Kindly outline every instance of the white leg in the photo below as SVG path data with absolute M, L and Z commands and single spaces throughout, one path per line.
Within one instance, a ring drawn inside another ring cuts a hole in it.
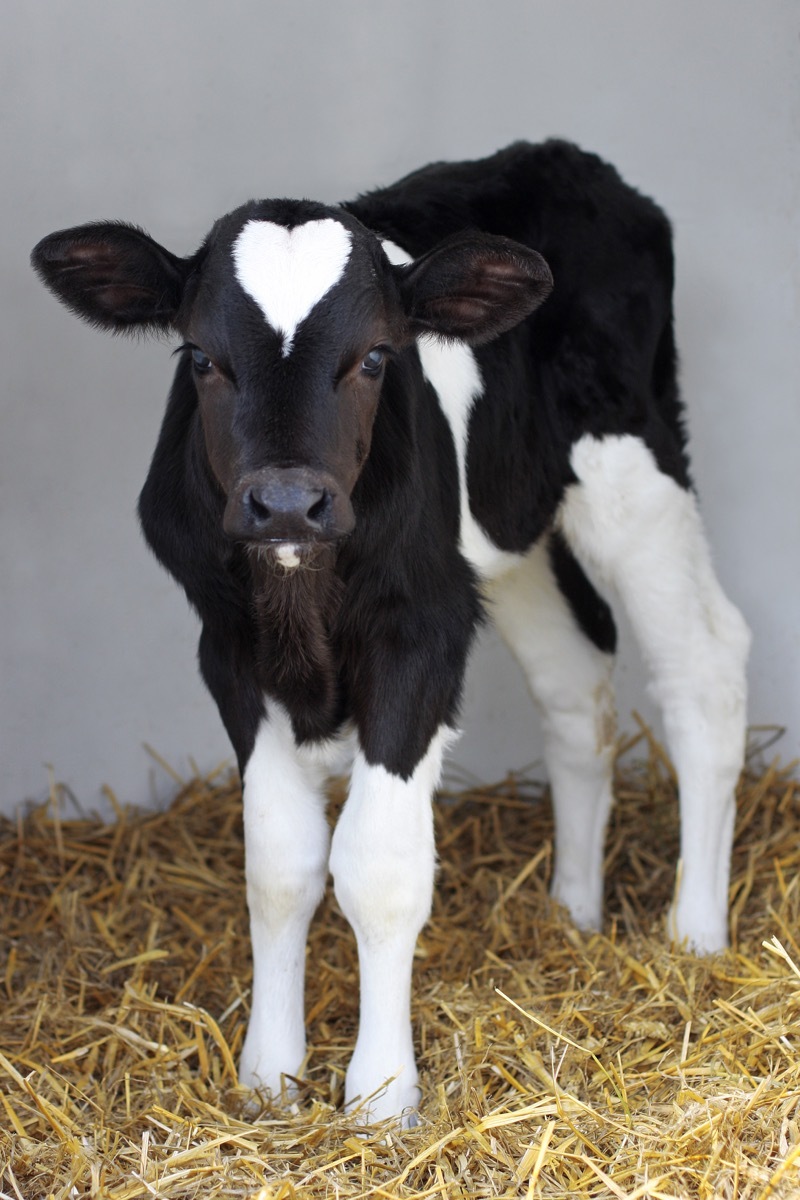
M 735 808 L 734 789 L 743 761 L 745 730 L 745 668 L 750 636 L 738 611 L 725 598 L 715 576 L 694 496 L 658 470 L 652 454 L 635 436 L 598 438 L 584 437 L 573 448 L 571 463 L 579 482 L 569 488 L 561 512 L 562 530 L 585 568 L 598 579 L 615 587 L 627 610 L 650 671 L 652 692 L 663 711 L 666 735 L 680 783 L 682 871 L 679 890 L 669 916 L 672 935 L 700 952 L 714 952 L 727 946 L 728 883 Z
M 552 574 L 546 540 L 535 547 L 521 566 L 498 579 L 489 590 L 490 610 L 498 627 L 525 671 L 533 698 L 542 712 L 545 760 L 551 787 L 555 824 L 555 857 L 551 894 L 567 908 L 579 928 L 599 928 L 602 916 L 604 834 L 612 798 L 611 784 L 615 734 L 615 717 L 611 675 L 613 657 L 598 650 L 580 629 Z
M 350 794 L 334 833 L 330 859 L 337 899 L 357 938 L 360 973 L 360 1025 L 355 1049 L 346 1077 L 346 1104 L 353 1107 L 365 1102 L 361 1114 L 366 1121 L 397 1117 L 406 1125 L 413 1124 L 419 1093 L 410 1019 L 412 961 L 418 933 L 429 915 L 433 889 L 435 854 L 431 799 L 440 774 L 442 755 L 449 734 L 443 730 L 436 735 L 410 779 L 405 780 L 367 762 L 359 752 L 354 765 Z
M 313 752 L 296 748 L 289 718 L 279 706 L 271 704 L 269 719 L 262 724 L 244 777 L 244 820 L 247 894 L 250 917 L 253 959 L 253 979 L 251 1016 L 240 1062 L 240 1083 L 281 1095 L 281 1074 L 297 1075 L 305 1058 L 304 991 L 305 953 L 309 922 L 323 894 L 326 881 L 329 837 L 322 786 L 326 771 Z

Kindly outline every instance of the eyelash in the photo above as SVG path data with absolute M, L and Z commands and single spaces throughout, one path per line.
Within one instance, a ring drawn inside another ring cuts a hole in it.
M 214 369 L 216 365 L 210 357 L 195 344 L 187 342 L 178 347 L 174 352 L 175 355 L 184 354 L 188 356 L 194 370 L 199 374 L 205 374 Z M 195 358 L 195 354 L 199 356 L 204 360 L 206 365 L 200 365 Z

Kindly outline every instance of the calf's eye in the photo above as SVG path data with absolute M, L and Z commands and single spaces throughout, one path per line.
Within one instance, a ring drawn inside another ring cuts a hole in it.
M 361 365 L 361 370 L 365 374 L 373 377 L 379 375 L 385 362 L 386 356 L 384 351 L 379 348 L 373 348 L 364 358 Z
M 198 373 L 203 374 L 207 373 L 211 370 L 213 365 L 211 359 L 203 352 L 197 348 L 192 348 L 191 353 L 192 362 L 195 369 Z

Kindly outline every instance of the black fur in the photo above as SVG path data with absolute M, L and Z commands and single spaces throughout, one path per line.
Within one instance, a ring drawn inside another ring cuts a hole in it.
M 614 654 L 617 643 L 617 632 L 612 612 L 609 606 L 592 585 L 561 534 L 556 530 L 551 536 L 548 547 L 551 565 L 559 589 L 565 597 L 579 626 L 587 637 L 604 653 Z
M 138 505 L 145 536 L 158 557 L 181 583 L 204 623 L 199 662 L 206 683 L 215 698 L 243 770 L 251 752 L 266 696 L 280 701 L 289 712 L 298 742 L 329 737 L 349 718 L 355 720 L 366 757 L 407 778 L 438 727 L 456 716 L 467 653 L 481 614 L 473 573 L 458 552 L 458 480 L 450 430 L 413 357 L 392 364 L 384 383 L 369 455 L 353 495 L 357 529 L 333 556 L 290 574 L 264 563 L 256 551 L 228 543 L 222 532 L 223 496 L 206 465 L 188 361 L 179 366 L 153 462 Z
M 487 159 L 475 162 L 433 164 L 348 206 L 365 224 L 419 256 L 458 230 L 475 227 L 535 247 L 548 263 L 554 279 L 553 294 L 524 323 L 475 350 L 485 387 L 470 421 L 468 480 L 471 510 L 500 548 L 523 552 L 549 527 L 566 486 L 575 480 L 569 466 L 569 448 L 582 434 L 635 433 L 652 449 L 660 468 L 686 488 L 690 486 L 672 323 L 673 260 L 670 225 L 658 206 L 622 182 L 614 167 L 566 142 L 551 141 L 535 146 L 519 142 Z

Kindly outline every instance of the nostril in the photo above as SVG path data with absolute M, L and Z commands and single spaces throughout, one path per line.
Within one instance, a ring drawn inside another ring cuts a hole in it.
M 319 499 L 312 504 L 307 511 L 307 519 L 313 523 L 320 523 L 323 519 L 327 510 L 330 505 L 330 494 L 327 489 L 323 489 Z
M 248 495 L 247 499 L 247 503 L 253 516 L 260 522 L 267 522 L 271 517 L 271 511 L 269 506 L 265 503 L 263 498 L 257 494 L 255 490 L 251 490 Z

